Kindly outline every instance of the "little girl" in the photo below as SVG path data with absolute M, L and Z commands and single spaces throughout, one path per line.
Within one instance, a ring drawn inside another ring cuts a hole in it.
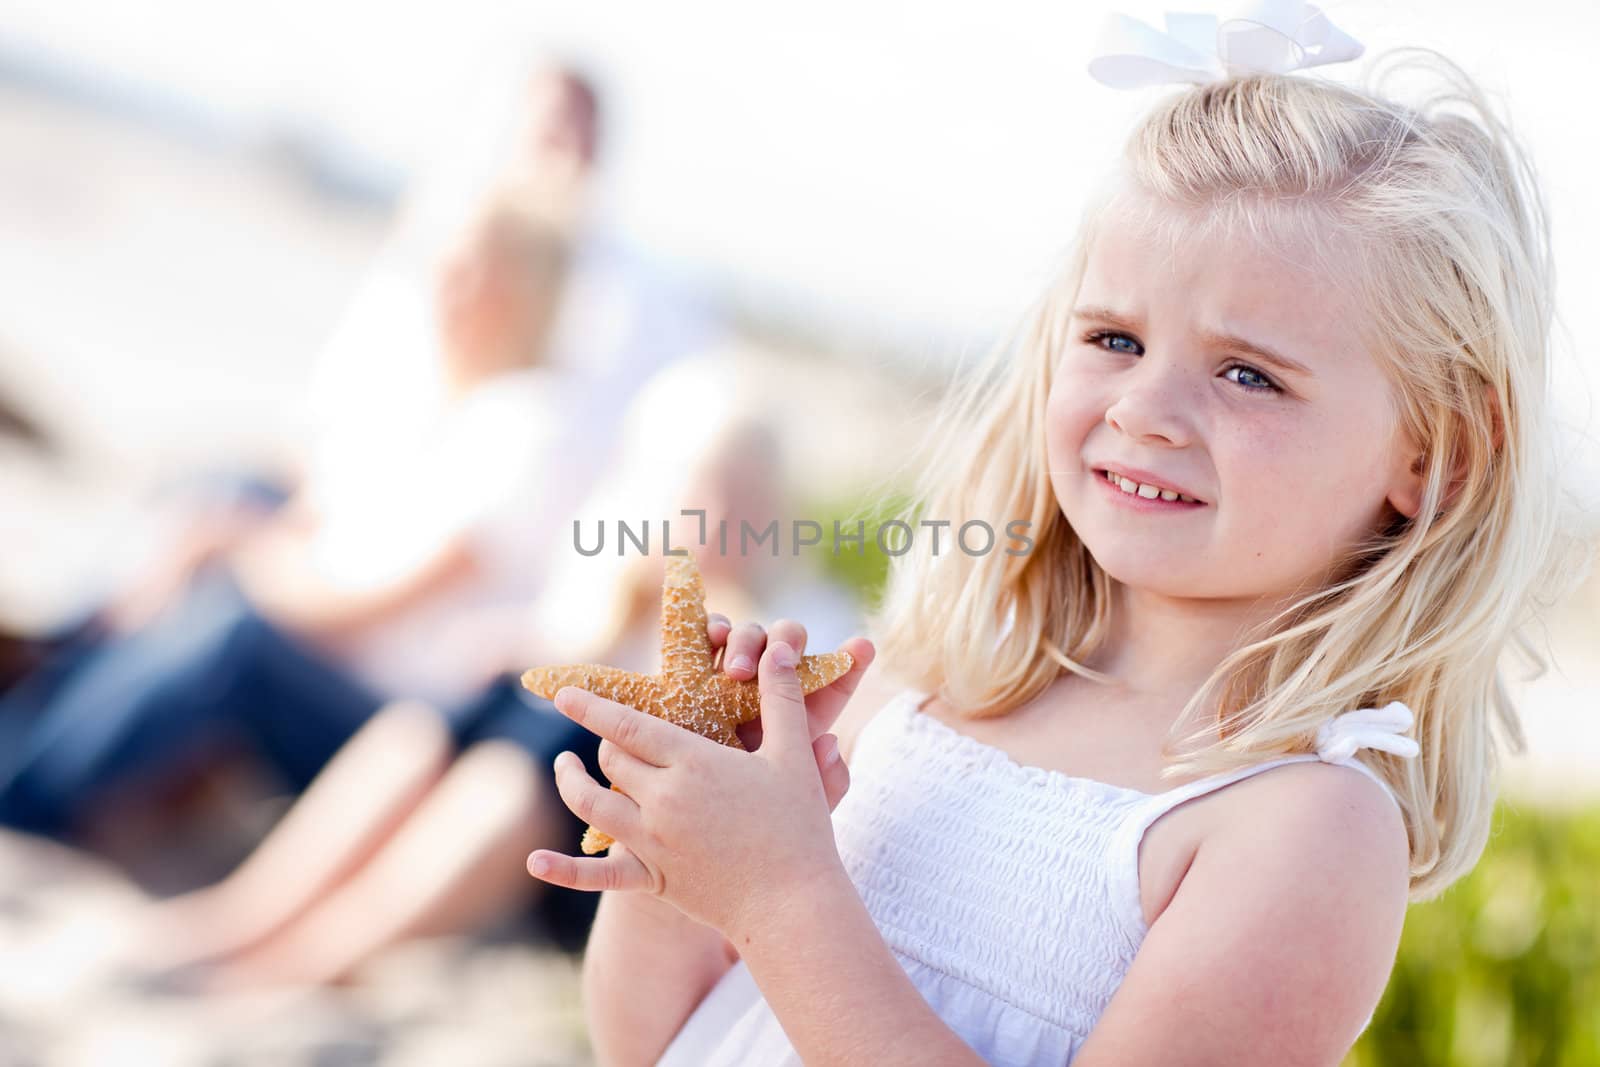
M 601 1064 L 1336 1064 L 1370 1020 L 1392 966 L 1407 901 L 1435 895 L 1474 866 L 1490 828 L 1497 721 L 1511 745 L 1521 738 L 1497 664 L 1522 627 L 1567 574 L 1546 383 L 1552 277 L 1544 208 L 1526 162 L 1467 75 L 1445 61 L 1455 96 L 1477 109 L 1472 119 L 1290 74 L 1234 74 L 1172 94 L 1140 125 L 1082 221 L 1067 268 L 1038 304 L 1019 340 L 951 395 L 909 521 L 1027 523 L 1032 548 L 918 543 L 894 561 L 886 597 L 847 677 L 804 700 L 790 667 L 806 636 L 798 623 L 710 627 L 729 675 L 761 680 L 760 748 L 743 753 L 572 687 L 557 695 L 561 710 L 603 738 L 598 762 L 618 791 L 606 790 L 565 755 L 555 763 L 564 801 L 621 843 L 603 858 L 534 852 L 529 871 L 554 883 L 605 891 L 585 961 L 584 986 L 595 1051 Z

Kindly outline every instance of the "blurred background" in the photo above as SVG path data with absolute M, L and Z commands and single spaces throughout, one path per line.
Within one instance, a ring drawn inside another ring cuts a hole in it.
M 986 6 L 816 3 L 785 13 L 705 0 L 675 4 L 425 3 L 0 1 L 0 750 L 16 761 L 0 814 L 0 1064 L 588 1063 L 576 985 L 587 903 L 535 890 L 520 861 L 537 842 L 577 840 L 542 792 L 549 755 L 582 742 L 520 693 L 507 671 L 582 657 L 653 670 L 659 574 L 649 562 L 573 551 L 570 517 L 643 520 L 703 506 L 711 519 L 840 518 L 887 506 L 898 465 L 952 374 L 1011 327 L 1056 266 L 1089 185 L 1156 91 L 1115 93 L 1083 72 L 1103 8 L 1004 0 Z M 1353 1064 L 1600 1064 L 1600 583 L 1593 579 L 1547 621 L 1548 674 L 1510 680 L 1525 714 L 1529 751 L 1510 761 L 1495 835 L 1477 872 L 1436 901 L 1413 906 L 1393 981 Z M 1597 149 L 1570 125 L 1594 97 L 1582 51 L 1600 28 L 1594 5 L 1546 0 L 1517 4 L 1364 1 L 1323 5 L 1369 51 L 1425 44 L 1450 54 L 1501 100 L 1541 171 L 1553 216 L 1561 308 L 1554 368 L 1574 489 L 1600 508 L 1595 302 L 1600 211 L 1588 189 Z M 886 560 L 827 551 L 796 559 L 702 560 L 711 608 L 738 618 L 800 618 L 818 649 L 854 634 Z M 1128 2 L 1116 8 L 1159 25 L 1163 7 Z M 270 710 L 288 701 L 307 711 L 290 729 Z

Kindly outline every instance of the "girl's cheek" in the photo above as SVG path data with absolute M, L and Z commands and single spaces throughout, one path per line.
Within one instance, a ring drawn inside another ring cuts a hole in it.
M 1086 392 L 1079 383 L 1065 373 L 1058 373 L 1053 380 L 1046 402 L 1045 417 L 1046 428 L 1053 438 L 1076 419 L 1078 410 L 1086 403 Z
M 1215 445 L 1212 453 L 1221 498 L 1229 503 L 1229 511 L 1248 525 L 1253 525 L 1279 558 L 1287 559 L 1308 553 L 1317 557 L 1343 529 L 1342 511 L 1360 494 L 1348 493 L 1343 479 L 1327 477 L 1331 472 L 1327 457 L 1341 457 L 1349 452 L 1349 442 L 1311 440 L 1289 433 L 1276 433 L 1260 423 L 1242 425 Z

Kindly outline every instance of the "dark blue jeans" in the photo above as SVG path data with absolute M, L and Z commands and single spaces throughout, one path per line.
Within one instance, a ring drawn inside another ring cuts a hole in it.
M 137 634 L 102 639 L 89 627 L 62 644 L 54 659 L 0 699 L 0 824 L 47 836 L 66 837 L 109 791 L 161 780 L 212 744 L 240 745 L 266 760 L 292 790 L 299 793 L 382 704 L 379 696 L 257 613 L 225 570 L 203 572 L 180 603 Z M 550 702 L 525 691 L 514 674 L 500 677 L 472 700 L 445 713 L 459 748 L 490 739 L 507 739 L 525 749 L 543 771 L 548 800 L 566 812 L 564 839 L 548 845 L 576 855 L 584 824 L 568 811 L 553 787 L 550 770 L 554 756 L 564 749 L 577 753 L 597 781 L 608 784 L 597 763 L 599 738 L 562 715 Z M 550 886 L 537 910 L 547 930 L 562 947 L 577 952 L 587 936 L 599 895 Z
M 242 743 L 264 758 L 292 789 L 301 790 L 380 705 L 381 697 L 258 614 L 226 571 L 218 567 L 198 575 L 181 601 L 144 629 L 130 635 L 66 645 L 52 661 L 0 699 L 0 823 L 39 834 L 62 837 L 107 791 L 141 779 L 159 780 L 210 743 Z

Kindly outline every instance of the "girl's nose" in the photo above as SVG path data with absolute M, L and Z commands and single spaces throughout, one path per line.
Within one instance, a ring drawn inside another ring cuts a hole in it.
M 1107 424 L 1130 438 L 1160 440 L 1173 445 L 1186 444 L 1190 438 L 1193 414 L 1196 402 L 1191 377 L 1186 371 L 1169 365 L 1162 368 L 1148 355 L 1121 380 L 1103 417 Z

